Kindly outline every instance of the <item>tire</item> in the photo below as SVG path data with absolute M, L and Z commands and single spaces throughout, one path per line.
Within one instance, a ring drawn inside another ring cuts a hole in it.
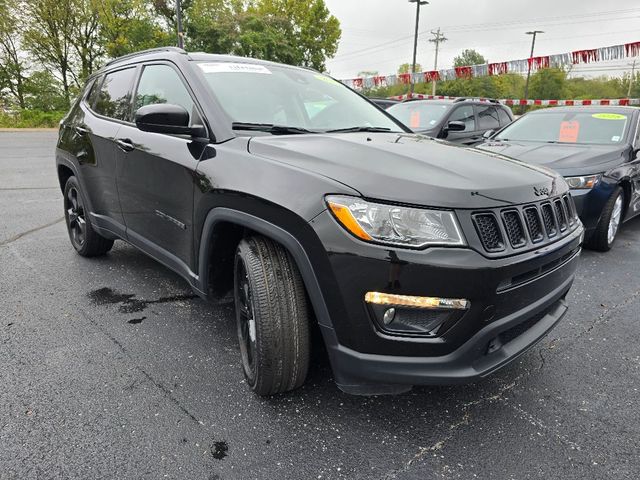
M 112 248 L 114 241 L 106 238 L 98 234 L 93 228 L 89 216 L 85 210 L 86 201 L 76 177 L 72 175 L 66 182 L 64 190 L 64 207 L 66 224 L 70 240 L 73 246 L 80 255 L 86 257 L 90 257 L 104 255 Z
M 240 344 L 243 371 L 249 387 L 258 395 L 267 396 L 294 390 L 304 383 L 309 366 L 310 346 L 309 317 L 304 285 L 296 265 L 284 247 L 264 237 L 254 236 L 241 241 L 236 251 L 234 266 L 234 295 L 238 336 Z
M 617 186 L 605 206 L 600 220 L 593 233 L 585 244 L 590 249 L 603 252 L 609 251 L 615 242 L 621 224 L 623 219 L 625 198 L 623 190 L 620 186 Z

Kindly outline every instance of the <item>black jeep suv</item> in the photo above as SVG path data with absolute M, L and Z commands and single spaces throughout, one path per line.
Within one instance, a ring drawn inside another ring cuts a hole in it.
M 496 155 L 462 148 L 408 132 L 406 127 L 353 91 L 329 77 L 310 70 L 243 58 L 186 52 L 167 47 L 116 59 L 88 79 L 85 90 L 61 123 L 56 159 L 71 244 L 84 257 L 106 254 L 116 238 L 125 240 L 181 275 L 202 298 L 211 299 L 234 292 L 242 365 L 250 388 L 263 396 L 293 389 L 303 384 L 309 366 L 311 321 L 319 325 L 338 386 L 349 393 L 370 394 L 402 392 L 415 385 L 474 381 L 505 365 L 543 337 L 566 313 L 565 297 L 573 281 L 583 232 L 565 181 L 552 171 Z

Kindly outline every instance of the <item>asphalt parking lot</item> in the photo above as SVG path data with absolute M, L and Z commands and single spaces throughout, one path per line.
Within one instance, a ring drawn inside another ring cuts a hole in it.
M 62 207 L 53 158 L 56 132 L 0 132 L 0 479 L 242 479 L 539 479 L 637 479 L 640 469 L 640 219 L 625 225 L 614 249 L 607 254 L 585 252 L 570 297 L 571 312 L 549 336 L 516 363 L 476 385 L 417 389 L 401 396 L 364 398 L 345 395 L 334 386 L 325 356 L 317 353 L 307 385 L 296 392 L 268 399 L 254 397 L 242 380 L 232 305 L 210 305 L 193 296 L 182 279 L 121 241 L 106 257 L 90 260 L 78 256 L 70 245 L 62 218 Z

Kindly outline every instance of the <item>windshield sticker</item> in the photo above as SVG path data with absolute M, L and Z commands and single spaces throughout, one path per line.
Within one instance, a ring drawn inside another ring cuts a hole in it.
M 326 83 L 328 83 L 334 85 L 339 84 L 339 82 L 338 82 L 332 78 L 324 75 L 316 74 L 318 75 L 314 75 L 315 78 Z
M 613 142 L 619 142 L 621 138 L 620 136 L 613 136 L 611 140 Z
M 580 128 L 579 122 L 575 121 L 562 121 L 560 127 L 559 137 L 558 141 L 565 143 L 575 143 L 578 141 L 578 137 Z
M 198 65 L 204 73 L 246 73 L 269 74 L 273 73 L 269 69 L 262 65 L 245 63 L 230 63 L 224 62 L 222 63 L 202 63 Z
M 420 113 L 419 111 L 415 111 L 411 113 L 410 120 L 410 125 L 408 125 L 412 128 L 416 128 L 420 127 Z
M 626 120 L 627 116 L 621 114 L 607 113 L 597 113 L 592 115 L 593 118 L 604 120 Z

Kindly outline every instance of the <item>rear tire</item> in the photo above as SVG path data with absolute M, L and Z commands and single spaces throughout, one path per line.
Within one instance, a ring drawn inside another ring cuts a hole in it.
M 613 246 L 623 219 L 625 198 L 623 190 L 620 186 L 617 186 L 604 207 L 602 215 L 598 224 L 591 236 L 585 244 L 590 249 L 603 252 L 609 251 Z
M 288 252 L 280 245 L 264 237 L 254 236 L 241 241 L 236 252 L 234 268 L 234 295 L 237 325 L 244 374 L 250 388 L 259 395 L 266 396 L 293 390 L 301 386 L 304 382 L 308 371 L 310 352 L 309 316 L 304 286 L 298 269 Z
M 80 255 L 86 257 L 90 257 L 104 255 L 112 248 L 114 241 L 106 238 L 98 234 L 93 228 L 86 207 L 87 204 L 76 177 L 72 175 L 66 182 L 64 190 L 64 201 L 65 219 L 70 240 L 73 246 Z

